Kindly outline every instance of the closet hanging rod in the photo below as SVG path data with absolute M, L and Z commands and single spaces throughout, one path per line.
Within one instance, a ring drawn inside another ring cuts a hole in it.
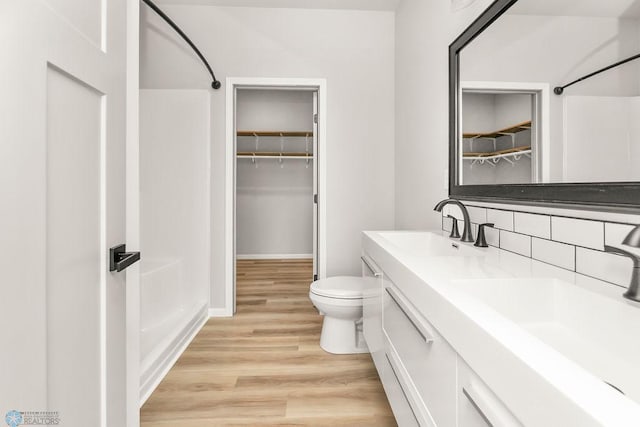
M 637 54 L 617 62 L 608 66 L 586 75 L 563 86 L 555 87 L 553 91 L 556 95 L 560 95 L 563 93 L 564 89 L 577 83 L 599 74 L 603 72 L 621 65 L 634 60 L 640 58 L 640 54 Z
M 166 22 L 185 40 L 198 56 L 206 67 L 211 76 L 213 80 L 211 84 L 212 88 L 218 90 L 221 86 L 221 82 L 216 78 L 214 73 L 211 67 L 206 59 L 200 51 L 185 33 L 156 5 L 150 0 L 141 0 L 157 14 Z

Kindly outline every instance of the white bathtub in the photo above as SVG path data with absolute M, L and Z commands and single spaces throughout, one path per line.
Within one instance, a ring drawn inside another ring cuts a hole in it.
M 188 300 L 183 278 L 183 264 L 180 259 L 175 260 L 142 260 L 141 265 L 140 296 L 140 373 L 140 404 L 143 404 L 180 354 L 193 335 L 207 318 L 207 301 L 194 302 Z

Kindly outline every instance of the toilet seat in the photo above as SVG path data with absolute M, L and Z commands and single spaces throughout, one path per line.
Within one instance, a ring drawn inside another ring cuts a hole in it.
M 333 277 L 317 280 L 312 283 L 310 287 L 310 292 L 316 295 L 323 297 L 339 299 L 362 299 L 363 285 L 363 281 L 361 277 L 343 276 L 335 276 Z

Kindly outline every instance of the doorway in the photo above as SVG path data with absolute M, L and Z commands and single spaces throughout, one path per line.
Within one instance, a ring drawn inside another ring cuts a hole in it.
M 324 118 L 326 92 L 324 80 L 275 79 L 231 79 L 227 79 L 227 194 L 225 315 L 234 315 L 236 308 L 236 265 L 238 259 L 312 259 L 313 270 L 308 282 L 323 277 L 326 269 L 324 229 L 326 206 L 324 206 L 324 156 L 326 127 Z
M 516 82 L 494 82 L 462 81 L 461 86 L 461 102 L 459 114 L 461 118 L 459 157 L 460 184 L 509 184 L 549 182 L 550 124 L 550 89 L 549 84 Z

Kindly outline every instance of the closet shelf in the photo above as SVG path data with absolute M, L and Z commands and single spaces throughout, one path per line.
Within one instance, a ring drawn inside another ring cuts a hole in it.
M 298 159 L 313 160 L 313 153 L 297 152 L 237 152 L 237 158 L 261 159 L 263 158 L 286 159 Z
M 468 138 L 472 139 L 483 138 L 494 139 L 506 135 L 510 135 L 527 130 L 530 130 L 532 122 L 530 121 L 526 121 L 509 127 L 491 132 L 483 133 L 464 133 L 463 138 Z
M 531 153 L 531 146 L 522 146 L 508 149 L 489 152 L 469 152 L 463 153 L 463 158 L 489 158 L 498 156 L 511 154 L 514 155 L 522 154 Z
M 309 137 L 313 136 L 313 131 L 264 131 L 242 130 L 237 131 L 237 136 L 255 136 L 278 137 Z

